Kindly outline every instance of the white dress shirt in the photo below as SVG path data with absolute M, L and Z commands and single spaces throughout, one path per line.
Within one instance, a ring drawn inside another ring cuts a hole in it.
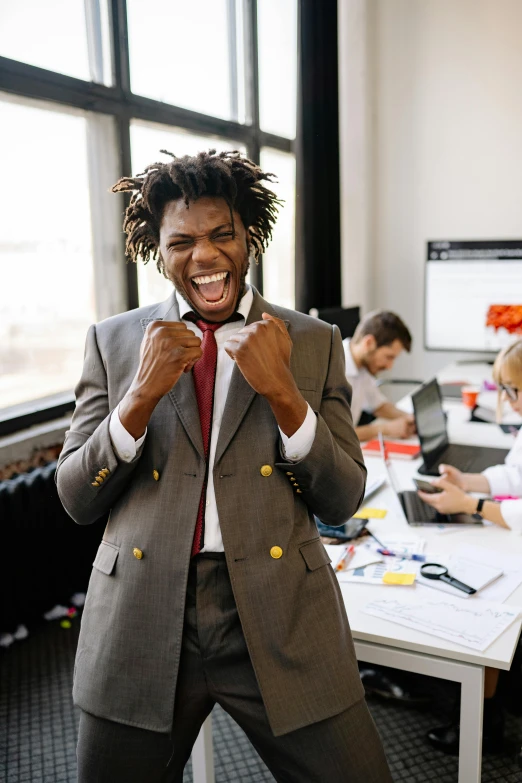
M 483 471 L 483 475 L 487 478 L 492 496 L 503 495 L 509 495 L 522 498 L 522 428 L 518 433 L 514 444 L 507 456 L 504 464 L 490 467 Z M 501 502 L 501 512 L 505 521 L 512 529 L 522 533 L 522 500 L 506 500 Z
M 213 480 L 213 468 L 219 431 L 235 362 L 229 357 L 224 348 L 225 342 L 245 325 L 253 300 L 253 292 L 249 286 L 238 307 L 238 313 L 244 318 L 233 322 L 226 323 L 214 332 L 218 349 L 214 394 L 213 416 L 210 445 L 208 478 L 206 496 L 204 545 L 203 552 L 223 552 L 223 546 Z M 316 417 L 309 405 L 303 425 L 289 438 L 280 430 L 283 453 L 288 461 L 300 461 L 309 453 L 314 441 L 317 424 Z M 131 462 L 146 437 L 147 432 L 136 442 L 122 425 L 116 408 L 112 414 L 110 422 L 110 436 L 115 451 L 119 459 L 125 462 Z M 184 318 L 187 313 L 192 312 L 192 308 L 176 291 L 176 295 L 180 316 L 187 327 L 193 331 L 197 336 L 202 337 L 202 332 L 193 322 Z
M 345 370 L 346 376 L 352 387 L 352 397 L 351 408 L 354 427 L 358 424 L 362 411 L 372 413 L 388 400 L 379 390 L 376 378 L 364 367 L 358 368 L 355 362 L 350 347 L 350 339 L 346 337 L 343 341 L 343 345 L 345 356 Z

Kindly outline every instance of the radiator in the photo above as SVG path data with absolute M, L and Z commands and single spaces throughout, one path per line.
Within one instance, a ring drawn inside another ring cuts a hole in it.
M 41 617 L 43 613 L 59 603 L 67 605 L 69 597 L 75 592 L 85 592 L 95 554 L 106 524 L 103 519 L 89 526 L 77 526 L 61 506 L 54 480 L 56 461 L 0 483 L 0 632 L 11 632 L 19 624 L 27 625 Z

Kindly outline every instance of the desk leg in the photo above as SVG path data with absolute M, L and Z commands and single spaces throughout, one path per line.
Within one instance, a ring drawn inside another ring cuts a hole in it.
M 371 642 L 354 640 L 356 653 L 358 660 L 457 682 L 461 683 L 461 712 L 458 783 L 481 783 L 482 720 L 483 714 L 484 679 L 484 667 L 435 656 L 389 647 Z
M 212 723 L 212 715 L 210 714 L 204 723 L 194 745 L 192 753 L 193 783 L 215 783 L 213 752 Z
M 461 682 L 460 742 L 459 747 L 459 783 L 468 783 L 468 781 L 481 781 L 482 746 L 483 709 L 484 691 L 484 669 L 480 667 L 474 668 L 469 667 L 463 674 Z

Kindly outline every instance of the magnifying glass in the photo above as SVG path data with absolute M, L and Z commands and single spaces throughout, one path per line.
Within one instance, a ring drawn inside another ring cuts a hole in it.
M 421 575 L 429 579 L 440 580 L 470 595 L 471 595 L 477 592 L 475 589 L 461 582 L 455 578 L 449 575 L 448 570 L 445 566 L 434 563 L 426 563 L 421 566 L 420 571 Z

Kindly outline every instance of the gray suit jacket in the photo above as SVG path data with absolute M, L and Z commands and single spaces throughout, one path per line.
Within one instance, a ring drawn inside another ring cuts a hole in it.
M 260 320 L 263 310 L 286 320 L 293 343 L 291 369 L 300 390 L 317 415 L 317 431 L 311 451 L 302 461 L 290 464 L 282 458 L 278 426 L 266 400 L 255 393 L 235 366 L 218 439 L 214 470 L 214 484 L 227 563 L 241 622 L 272 730 L 278 736 L 344 711 L 363 696 L 346 614 L 338 584 L 312 516 L 338 526 L 355 512 L 363 496 L 366 474 L 359 443 L 353 429 L 349 404 L 351 392 L 344 374 L 344 358 L 339 329 L 307 316 L 267 304 L 256 291 L 248 322 Z M 142 448 L 131 464 L 119 462 L 109 436 L 109 416 L 128 390 L 138 366 L 143 331 L 152 319 L 180 320 L 174 294 L 166 302 L 117 315 L 89 328 L 83 373 L 76 390 L 77 405 L 57 468 L 57 487 L 65 509 L 78 524 L 88 524 L 109 513 L 109 520 L 93 566 L 77 650 L 73 696 L 77 705 L 96 716 L 155 731 L 168 732 L 171 726 L 183 627 L 185 594 L 193 535 L 205 471 L 204 453 L 192 374 L 183 375 L 154 410 Z M 279 560 L 269 554 L 274 545 L 284 550 Z M 274 468 L 268 477 L 259 470 L 268 464 Z M 139 560 L 133 550 L 140 549 L 144 556 Z

